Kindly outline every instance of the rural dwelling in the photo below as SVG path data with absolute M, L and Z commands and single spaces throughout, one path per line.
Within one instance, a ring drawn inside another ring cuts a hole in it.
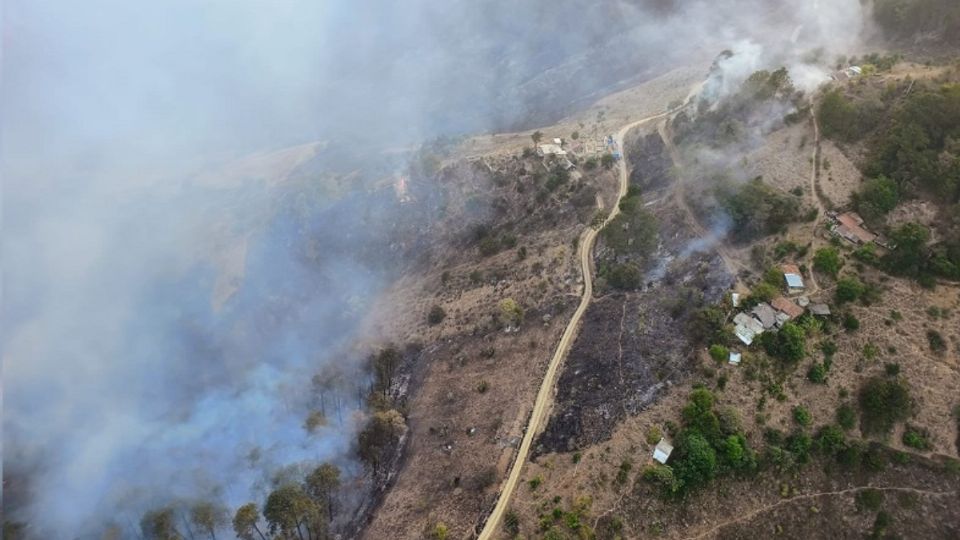
M 774 327 L 777 323 L 777 313 L 768 303 L 760 303 L 754 308 L 752 312 L 754 316 L 762 325 L 765 330 L 768 330 Z
M 782 268 L 788 292 L 799 292 L 804 290 L 805 288 L 802 276 L 797 265 L 791 264 L 784 264 Z
M 812 314 L 818 316 L 828 316 L 832 313 L 828 305 L 824 303 L 816 303 L 810 305 L 809 309 Z
M 538 145 L 537 152 L 539 156 L 553 155 L 564 156 L 568 154 L 560 145 L 547 143 Z
M 864 220 L 857 214 L 853 212 L 848 212 L 837 216 L 833 229 L 835 234 L 854 244 L 860 245 L 872 243 L 877 239 L 876 235 L 866 230 L 863 226 Z
M 731 294 L 731 302 L 733 307 L 735 308 L 739 307 L 740 303 L 740 294 L 735 292 Z
M 742 356 L 740 352 L 730 351 L 729 358 L 729 365 L 739 366 L 741 362 Z
M 763 325 L 755 318 L 745 313 L 739 313 L 734 317 L 735 333 L 740 340 L 747 346 L 751 345 L 756 336 L 762 334 L 764 331 Z
M 771 306 L 788 317 L 788 320 L 799 317 L 803 314 L 804 309 L 791 300 L 782 296 L 775 299 L 771 302 Z
M 673 450 L 673 446 L 667 442 L 664 438 L 661 438 L 654 449 L 653 458 L 661 464 L 666 464 Z

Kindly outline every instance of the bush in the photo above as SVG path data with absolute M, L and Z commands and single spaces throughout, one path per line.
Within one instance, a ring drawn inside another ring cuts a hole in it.
M 538 475 L 528 481 L 528 485 L 531 491 L 534 491 L 542 484 L 543 480 L 542 476 Z
M 826 384 L 827 369 L 825 365 L 821 363 L 815 363 L 808 371 L 807 376 L 808 380 L 814 383 L 819 384 Z
M 928 440 L 928 434 L 926 431 L 916 427 L 908 426 L 904 432 L 902 438 L 903 445 L 920 450 L 927 450 L 931 448 L 931 446 Z
M 844 329 L 848 332 L 854 332 L 860 328 L 860 321 L 851 313 L 845 313 L 843 320 L 843 325 Z
M 842 263 L 838 250 L 832 246 L 818 249 L 814 257 L 814 269 L 818 271 L 835 277 L 839 273 Z
M 819 451 L 826 455 L 834 455 L 845 447 L 845 437 L 841 428 L 835 425 L 828 425 L 822 427 L 819 431 L 816 440 L 816 444 Z
M 849 404 L 844 403 L 839 406 L 836 411 L 836 419 L 839 426 L 843 429 L 848 431 L 854 428 L 856 424 L 856 412 L 853 407 Z
M 638 266 L 632 263 L 625 263 L 613 266 L 608 273 L 607 278 L 609 284 L 616 289 L 625 290 L 636 290 L 641 286 L 642 274 Z
M 937 354 L 943 354 L 947 349 L 947 345 L 945 340 L 939 332 L 931 329 L 927 331 L 927 337 L 930 349 Z
M 761 335 L 761 341 L 767 353 L 784 361 L 792 364 L 802 359 L 806 354 L 806 337 L 803 328 L 792 322 L 787 322 L 782 327 L 778 333 L 766 332 Z
M 812 422 L 812 418 L 810 413 L 804 406 L 798 405 L 792 409 L 792 413 L 794 421 L 798 424 L 803 427 L 808 427 Z
M 855 277 L 845 277 L 838 280 L 835 293 L 835 298 L 837 303 L 841 304 L 854 301 L 861 297 L 867 288 Z
M 729 360 L 729 349 L 723 345 L 715 344 L 710 347 L 709 352 L 710 356 L 717 362 L 723 362 Z
M 856 505 L 859 510 L 874 512 L 880 509 L 884 498 L 883 492 L 874 488 L 868 488 L 858 492 L 855 498 Z
M 861 430 L 867 434 L 878 434 L 887 433 L 892 430 L 894 424 L 907 418 L 912 410 L 912 402 L 907 387 L 899 379 L 887 379 L 879 377 L 873 377 L 864 384 L 859 393 L 859 400 L 861 416 Z
M 429 311 L 427 318 L 427 322 L 431 325 L 436 325 L 440 323 L 444 320 L 446 316 L 446 312 L 442 307 L 438 305 L 433 305 Z
M 691 430 L 681 441 L 679 447 L 679 455 L 673 467 L 675 475 L 685 489 L 699 487 L 704 485 L 714 478 L 717 472 L 717 457 L 714 449 L 703 435 Z

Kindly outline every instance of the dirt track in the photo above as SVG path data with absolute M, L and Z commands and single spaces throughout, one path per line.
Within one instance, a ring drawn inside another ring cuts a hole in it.
M 479 536 L 481 540 L 492 538 L 507 508 L 511 497 L 518 483 L 523 466 L 529 455 L 533 440 L 540 429 L 547 412 L 552 405 L 555 383 L 558 371 L 574 340 L 581 320 L 593 298 L 592 265 L 592 258 L 593 249 L 598 232 L 619 214 L 619 202 L 627 193 L 629 179 L 626 156 L 624 154 L 619 162 L 620 174 L 620 188 L 617 199 L 613 203 L 611 211 L 601 227 L 589 227 L 582 234 L 579 242 L 581 270 L 584 282 L 584 287 L 581 301 L 568 324 L 546 371 L 519 449 L 506 481 L 503 485 L 496 505 L 487 520 Z M 671 110 L 630 123 L 619 130 L 615 137 L 618 147 L 624 152 L 624 139 L 628 131 L 643 124 L 670 116 L 677 110 Z

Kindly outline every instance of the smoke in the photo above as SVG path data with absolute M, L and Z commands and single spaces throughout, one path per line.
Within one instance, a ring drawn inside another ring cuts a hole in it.
M 410 145 L 431 136 L 544 125 L 602 94 L 681 65 L 705 62 L 730 45 L 744 53 L 724 68 L 731 85 L 747 68 L 782 56 L 782 35 L 797 31 L 790 59 L 821 47 L 840 50 L 835 37 L 854 34 L 859 3 L 746 0 L 599 3 L 586 0 L 551 2 L 375 1 L 359 8 L 355 2 L 175 0 L 165 2 L 12 0 L 3 11 L 2 146 L 4 189 L 4 452 L 7 516 L 29 522 L 32 538 L 89 537 L 105 522 L 117 522 L 129 534 L 143 509 L 170 501 L 210 496 L 232 506 L 260 498 L 275 470 L 291 463 L 331 459 L 357 471 L 349 456 L 357 424 L 349 412 L 310 435 L 302 427 L 306 412 L 316 407 L 309 376 L 326 367 L 337 366 L 350 384 L 363 386 L 362 352 L 354 349 L 359 323 L 392 277 L 382 271 L 394 255 L 378 249 L 391 224 L 372 218 L 368 179 L 403 165 L 381 160 L 379 149 Z M 329 181 L 348 177 L 355 183 L 336 189 Z

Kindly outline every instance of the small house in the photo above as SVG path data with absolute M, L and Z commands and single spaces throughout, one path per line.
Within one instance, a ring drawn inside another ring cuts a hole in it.
M 735 292 L 731 294 L 731 303 L 734 308 L 736 308 L 740 306 L 740 294 Z
M 756 319 L 760 322 L 765 330 L 769 330 L 775 326 L 777 321 L 777 315 L 775 310 L 767 303 L 760 303 L 753 309 L 752 313 Z
M 815 303 L 810 305 L 809 309 L 812 314 L 818 316 L 828 316 L 832 313 L 828 305 L 824 303 Z
M 775 299 L 771 302 L 771 306 L 775 309 L 788 317 L 788 320 L 799 317 L 803 314 L 804 309 L 791 300 L 782 296 Z
M 793 264 L 786 264 L 782 266 L 787 289 L 790 292 L 797 292 L 805 290 L 803 279 L 798 266 Z
M 537 153 L 541 156 L 552 155 L 564 156 L 568 154 L 560 145 L 552 144 L 547 143 L 538 145 Z
M 661 438 L 654 449 L 653 458 L 661 464 L 666 464 L 673 450 L 673 446 L 667 442 L 664 438 Z
M 864 221 L 859 215 L 853 212 L 847 212 L 836 217 L 836 222 L 833 231 L 834 233 L 852 243 L 859 245 L 872 243 L 877 239 L 876 235 L 868 231 L 863 227 Z
M 742 353 L 734 351 L 730 351 L 728 363 L 731 365 L 738 366 L 740 365 L 742 358 Z
M 745 313 L 739 313 L 734 317 L 735 333 L 740 340 L 747 346 L 751 345 L 756 336 L 764 333 L 764 327 L 757 319 Z

